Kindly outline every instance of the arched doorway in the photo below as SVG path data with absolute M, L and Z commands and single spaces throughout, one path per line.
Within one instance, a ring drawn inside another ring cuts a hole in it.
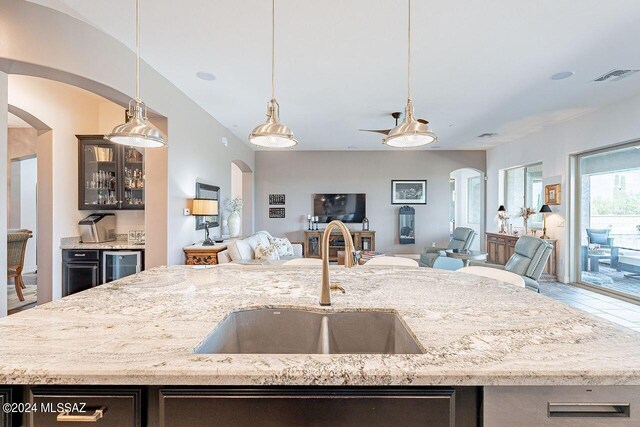
M 253 180 L 253 172 L 249 166 L 243 161 L 239 160 L 233 160 L 231 166 L 231 198 L 241 198 L 243 201 L 242 220 L 241 229 L 241 235 L 247 236 L 253 234 L 254 229 L 253 214 L 254 197 Z
M 457 227 L 465 227 L 473 229 L 478 235 L 470 249 L 479 250 L 483 247 L 483 238 L 485 227 L 485 174 L 478 170 L 471 168 L 461 168 L 450 173 L 450 189 L 449 193 L 450 207 L 450 227 L 451 231 Z
M 25 301 L 19 301 L 12 286 L 8 287 L 7 302 L 7 310 L 9 314 L 47 302 L 52 300 L 52 243 L 53 223 L 51 214 L 52 208 L 52 133 L 51 128 L 42 121 L 28 112 L 9 104 L 8 109 L 9 117 L 15 121 L 8 124 L 7 141 L 7 151 L 9 168 L 8 225 L 8 229 L 29 229 L 33 236 L 27 243 L 23 269 L 24 282 L 27 287 L 22 291 Z

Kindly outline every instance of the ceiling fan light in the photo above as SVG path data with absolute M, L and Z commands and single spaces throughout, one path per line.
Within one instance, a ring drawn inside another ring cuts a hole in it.
M 165 147 L 167 144 L 160 131 L 149 122 L 146 115 L 146 106 L 140 101 L 136 100 L 132 100 L 129 105 L 128 120 L 123 124 L 116 126 L 111 133 L 107 134 L 104 138 L 114 143 L 136 147 L 145 148 L 154 148 Z

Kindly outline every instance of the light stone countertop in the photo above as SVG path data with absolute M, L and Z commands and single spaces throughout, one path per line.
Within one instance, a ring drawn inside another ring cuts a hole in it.
M 0 320 L 0 383 L 30 384 L 265 385 L 640 385 L 640 334 L 519 287 L 464 274 L 423 268 L 355 268 L 331 267 L 332 280 L 340 281 L 347 293 L 333 293 L 334 306 L 327 310 L 395 309 L 425 349 L 424 355 L 265 355 L 193 354 L 193 350 L 231 311 L 242 308 L 307 307 L 322 311 L 318 303 L 321 273 L 318 267 L 246 266 L 227 264 L 204 269 L 181 266 L 156 268 L 19 313 Z
M 81 243 L 79 236 L 63 238 L 61 240 L 60 248 L 64 250 L 74 249 L 79 250 L 88 250 L 92 249 L 101 250 L 111 250 L 128 249 L 135 250 L 133 249 L 144 250 L 146 245 L 144 244 L 129 243 L 127 235 L 123 234 L 121 235 L 117 235 L 117 240 L 99 243 Z

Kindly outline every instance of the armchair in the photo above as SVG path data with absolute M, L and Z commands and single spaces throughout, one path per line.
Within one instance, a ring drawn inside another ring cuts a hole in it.
M 425 250 L 420 256 L 419 266 L 449 270 L 456 270 L 463 267 L 463 261 L 459 259 L 455 259 L 447 257 L 444 251 L 447 249 L 469 249 L 477 234 L 472 228 L 459 227 L 454 230 L 451 240 L 446 248 L 425 248 Z
M 586 230 L 587 234 L 587 238 L 588 244 L 597 244 L 601 246 L 605 246 L 609 247 L 613 246 L 613 238 L 609 237 L 610 229 L 599 229 L 587 228 Z
M 524 280 L 526 288 L 534 291 L 539 292 L 539 285 L 538 281 L 551 254 L 552 250 L 552 245 L 542 239 L 531 236 L 522 236 L 517 240 L 514 253 L 504 266 L 493 264 L 472 262 L 471 265 L 502 269 L 520 275 Z

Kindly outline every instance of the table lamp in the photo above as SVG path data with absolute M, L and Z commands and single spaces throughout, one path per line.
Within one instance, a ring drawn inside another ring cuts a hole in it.
M 542 239 L 547 239 L 548 237 L 546 234 L 546 214 L 551 213 L 552 213 L 552 211 L 548 205 L 544 204 L 541 208 L 539 212 L 543 214 L 543 232 Z
M 500 205 L 498 209 L 498 216 L 500 220 L 500 229 L 499 233 L 504 234 L 506 234 L 506 210 L 504 206 L 505 205 Z
M 203 217 L 211 216 L 219 214 L 218 200 L 202 199 L 194 198 L 192 201 L 191 215 L 196 216 L 205 216 Z M 213 240 L 209 236 L 209 223 L 205 218 L 205 239 L 201 245 L 210 246 L 215 244 Z

